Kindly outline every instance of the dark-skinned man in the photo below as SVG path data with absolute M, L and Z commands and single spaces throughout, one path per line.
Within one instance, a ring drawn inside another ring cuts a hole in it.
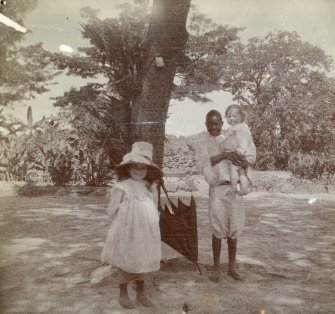
M 239 206 L 240 197 L 230 194 L 230 183 L 229 168 L 225 171 L 219 170 L 219 163 L 225 159 L 229 160 L 236 165 L 246 168 L 256 160 L 256 152 L 254 148 L 246 152 L 245 157 L 236 152 L 222 152 L 222 141 L 224 141 L 224 134 L 222 131 L 223 121 L 220 112 L 212 109 L 206 116 L 206 123 L 207 132 L 203 134 L 199 137 L 197 148 L 197 160 L 199 169 L 209 185 L 209 221 L 212 233 L 212 246 L 214 266 L 214 273 L 211 279 L 216 282 L 220 282 L 222 278 L 220 267 L 221 243 L 223 239 L 227 239 L 229 263 L 228 268 L 228 275 L 237 280 L 241 280 L 241 276 L 236 269 L 236 261 L 237 239 L 242 232 L 244 225 L 244 209 Z

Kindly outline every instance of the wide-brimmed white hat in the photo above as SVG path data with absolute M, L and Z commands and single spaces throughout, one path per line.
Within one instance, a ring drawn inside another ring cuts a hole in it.
M 153 145 L 147 142 L 142 141 L 140 142 L 135 142 L 132 146 L 131 152 L 126 154 L 123 158 L 122 162 L 115 169 L 119 177 L 123 177 L 127 174 L 129 166 L 133 164 L 143 164 L 147 166 L 149 171 L 148 175 L 154 179 L 158 179 L 162 177 L 163 173 L 161 169 L 152 161 L 153 151 Z

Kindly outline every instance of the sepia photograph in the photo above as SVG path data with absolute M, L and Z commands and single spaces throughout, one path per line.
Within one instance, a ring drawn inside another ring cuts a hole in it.
M 0 0 L 0 314 L 34 313 L 107 314 L 111 313 L 166 314 L 294 314 L 302 313 L 329 314 L 335 311 L 335 0 L 60 0 Z

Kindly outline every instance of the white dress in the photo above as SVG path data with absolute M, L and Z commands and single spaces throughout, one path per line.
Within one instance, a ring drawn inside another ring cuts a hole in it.
M 256 160 L 256 150 L 250 130 L 247 124 L 243 122 L 232 126 L 227 130 L 226 137 L 221 144 L 222 151 L 237 151 L 244 155 L 246 159 L 250 164 L 254 164 Z
M 117 267 L 122 270 L 129 273 L 145 273 L 159 270 L 161 258 L 161 241 L 159 223 L 159 215 L 155 201 L 154 193 L 149 191 L 144 181 L 138 181 L 130 178 L 126 180 L 116 184 L 111 191 L 111 196 L 107 211 L 109 216 L 113 218 L 101 256 L 102 261 Z

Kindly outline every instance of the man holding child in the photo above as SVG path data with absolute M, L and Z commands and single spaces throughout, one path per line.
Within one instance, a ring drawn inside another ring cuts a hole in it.
M 211 279 L 216 282 L 220 282 L 222 278 L 220 267 L 221 243 L 223 238 L 227 238 L 229 263 L 228 270 L 228 275 L 237 280 L 241 280 L 241 276 L 237 271 L 235 265 L 236 261 L 237 239 L 242 232 L 244 225 L 244 209 L 239 206 L 240 194 L 231 185 L 230 168 L 229 164 L 233 164 L 239 168 L 239 172 L 247 175 L 247 171 L 249 164 L 255 163 L 256 155 L 256 149 L 251 139 L 249 145 L 244 145 L 245 149 L 242 154 L 239 150 L 230 151 L 224 151 L 225 139 L 228 143 L 229 132 L 223 133 L 222 131 L 223 121 L 220 112 L 212 110 L 206 115 L 206 124 L 207 132 L 203 134 L 199 139 L 197 151 L 197 156 L 198 166 L 206 181 L 209 185 L 209 218 L 212 234 L 212 246 L 214 265 L 214 275 Z M 234 110 L 239 112 L 233 112 L 234 115 L 240 115 L 242 117 L 238 123 L 244 123 L 244 115 L 241 107 L 234 105 Z M 241 134 L 248 136 L 251 134 Z

